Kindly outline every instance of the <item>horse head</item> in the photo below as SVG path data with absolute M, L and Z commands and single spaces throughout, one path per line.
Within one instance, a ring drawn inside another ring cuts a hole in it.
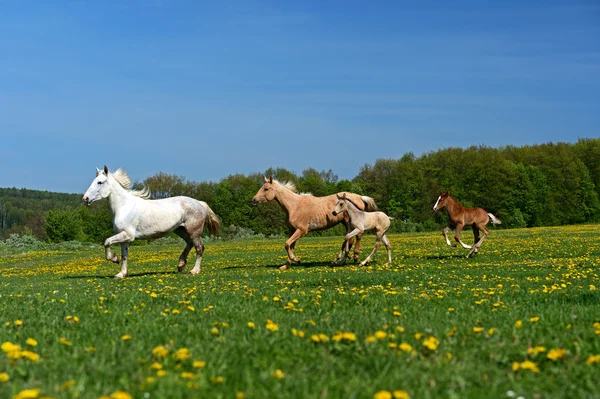
M 109 171 L 106 165 L 105 165 L 103 170 L 96 169 L 96 176 L 83 196 L 82 200 L 86 205 L 90 205 L 91 203 L 101 199 L 106 198 L 110 195 L 111 189 L 109 184 L 106 184 L 109 176 Z
M 344 212 L 348 210 L 348 206 L 346 202 L 346 197 L 345 193 L 341 196 L 338 194 L 336 194 L 337 200 L 338 200 L 334 209 L 332 213 L 335 216 Z
M 264 183 L 254 196 L 252 200 L 252 204 L 255 205 L 273 200 L 275 197 L 274 184 L 272 176 L 269 177 L 263 176 Z
M 434 205 L 433 209 L 436 213 L 442 209 L 446 206 L 447 199 L 449 198 L 449 191 L 447 192 L 441 192 L 441 194 Z

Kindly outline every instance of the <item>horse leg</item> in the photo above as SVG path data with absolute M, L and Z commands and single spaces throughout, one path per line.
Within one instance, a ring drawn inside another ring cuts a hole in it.
M 174 232 L 186 242 L 186 246 L 181 254 L 179 258 L 178 267 L 177 265 L 179 273 L 183 272 L 187 263 L 187 258 L 190 251 L 194 244 L 191 238 L 187 232 L 183 227 L 178 227 Z
M 201 266 L 202 256 L 205 248 L 202 242 L 201 237 L 201 232 L 192 237 L 193 244 L 195 248 L 196 252 L 196 259 L 194 267 L 190 270 L 189 274 L 196 275 L 202 271 Z
M 360 253 L 360 247 L 363 234 L 361 233 L 356 236 L 356 241 L 354 249 L 354 254 L 353 258 L 354 262 L 358 262 Z M 352 246 L 352 242 L 350 242 L 350 247 Z
M 467 256 L 468 258 L 472 253 L 476 253 L 483 242 L 489 235 L 489 233 L 487 229 L 485 229 L 485 225 L 480 224 L 476 227 L 483 232 L 483 236 L 481 238 L 473 247 Z
M 127 262 L 128 246 L 133 240 L 125 230 L 119 233 L 106 239 L 104 243 L 106 259 L 115 263 L 119 263 L 119 257 L 111 252 L 110 246 L 117 243 L 121 243 L 122 256 L 125 256 L 125 261 L 122 263 L 121 272 L 116 275 L 115 274 L 115 278 L 122 278 L 127 276 Z M 124 249 L 123 244 L 127 244 Z
M 128 242 L 124 242 L 120 244 L 121 246 L 121 268 L 120 272 L 116 275 L 115 274 L 115 278 L 123 278 L 127 276 L 128 274 L 127 268 L 128 254 L 128 248 L 129 244 Z
M 383 242 L 386 247 L 388 258 L 388 264 L 391 264 L 392 260 L 391 259 L 391 247 L 390 242 L 386 235 L 384 234 L 382 238 Z
M 472 247 L 464 243 L 460 240 L 460 234 L 464 226 L 464 224 L 460 223 L 456 225 L 456 229 L 455 236 L 454 235 L 455 240 L 463 246 L 463 248 L 469 249 L 473 248 Z
M 378 233 L 376 236 L 376 240 L 374 248 L 367 258 L 362 262 L 361 261 L 360 265 L 363 266 L 370 261 L 375 252 L 377 251 L 381 244 L 382 240 L 382 235 Z
M 279 267 L 281 271 L 282 270 L 288 270 L 292 262 L 299 262 L 299 259 L 294 255 L 293 250 L 296 241 L 307 234 L 307 232 L 300 229 L 296 229 L 296 230 L 292 235 L 285 243 L 285 248 L 288 254 L 288 258 L 285 264 Z
M 443 235 L 446 241 L 446 242 L 449 246 L 456 247 L 456 244 L 450 242 L 450 241 L 447 234 L 452 229 L 448 226 L 443 229 Z
M 474 246 L 479 240 L 479 229 L 475 223 L 472 226 L 472 228 L 474 236 Z M 476 250 L 475 252 L 477 252 Z

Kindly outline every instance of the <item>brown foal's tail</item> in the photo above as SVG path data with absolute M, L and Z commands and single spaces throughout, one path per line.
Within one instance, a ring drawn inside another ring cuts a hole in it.
M 203 201 L 199 201 L 204 208 L 205 208 L 207 212 L 206 225 L 207 226 L 209 231 L 213 234 L 217 234 L 220 230 L 221 224 L 221 220 L 208 205 L 207 203 Z
M 501 223 L 500 219 L 496 218 L 492 213 L 488 213 L 488 215 L 490 219 L 492 224 L 494 225 L 501 224 Z

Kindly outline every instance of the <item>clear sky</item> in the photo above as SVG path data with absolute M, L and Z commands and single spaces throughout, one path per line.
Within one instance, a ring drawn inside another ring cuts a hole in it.
M 196 181 L 217 181 L 231 174 L 262 172 L 269 167 L 283 167 L 300 174 L 305 168 L 331 169 L 342 178 L 354 178 L 362 165 L 412 152 L 417 155 L 447 147 L 522 145 L 600 137 L 600 4 L 597 0 L 543 1 L 298 1 L 60 0 L 56 1 L 0 0 L 0 186 L 83 193 L 93 178 L 96 166 L 124 167 L 136 181 L 161 171 L 181 175 Z

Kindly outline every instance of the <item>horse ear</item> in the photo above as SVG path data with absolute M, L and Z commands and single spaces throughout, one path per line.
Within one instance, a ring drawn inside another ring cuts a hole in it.
M 273 179 L 272 174 L 269 178 L 269 183 L 273 184 L 271 183 L 273 183 Z
M 342 197 L 338 194 L 336 192 L 336 196 L 338 200 L 342 199 Z
M 101 170 L 97 168 L 96 169 L 96 176 L 98 176 L 101 172 Z
M 105 164 L 104 166 L 104 170 L 103 170 L 106 175 L 108 175 L 109 171 L 107 166 Z
M 263 182 L 266 183 L 268 182 L 268 180 L 266 176 L 264 174 L 263 177 Z

